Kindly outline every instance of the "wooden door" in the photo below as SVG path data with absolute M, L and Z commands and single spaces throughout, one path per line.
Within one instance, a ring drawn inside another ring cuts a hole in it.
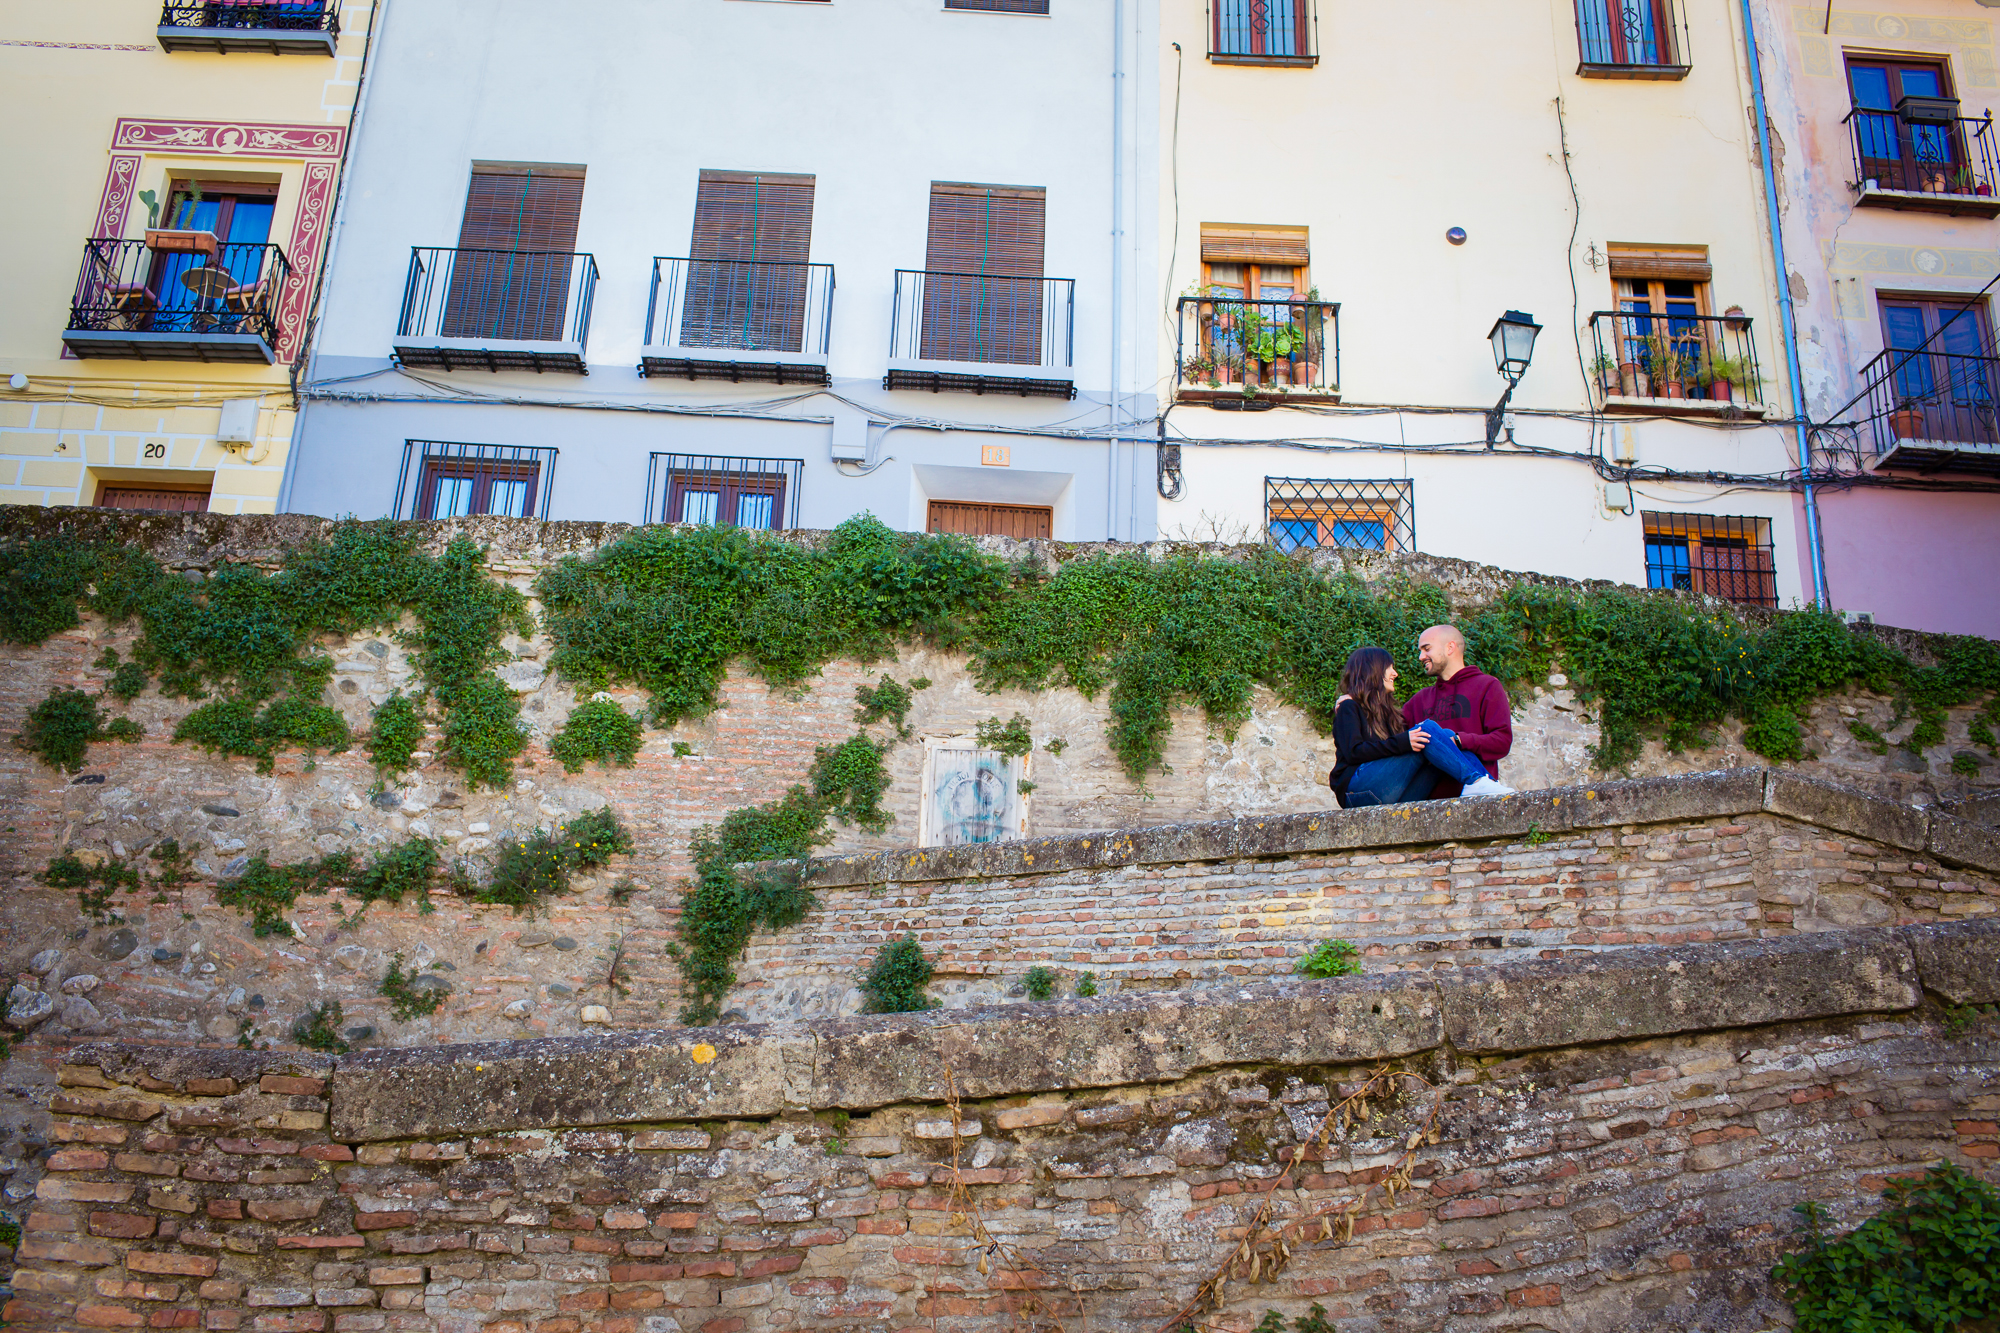
M 1023 540 L 1049 538 L 1052 534 L 1052 507 L 975 502 L 932 500 L 929 504 L 929 531 L 936 533 L 954 533 L 964 535 L 1001 535 Z
M 99 491 L 95 507 L 175 512 L 204 512 L 208 511 L 210 493 L 207 488 L 197 490 L 159 487 L 105 485 Z

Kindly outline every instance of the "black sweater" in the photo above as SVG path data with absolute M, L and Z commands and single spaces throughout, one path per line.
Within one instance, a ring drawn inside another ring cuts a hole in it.
M 1386 737 L 1372 737 L 1357 701 L 1347 698 L 1337 705 L 1334 726 L 1336 764 L 1329 776 L 1329 784 L 1340 806 L 1346 807 L 1349 783 L 1356 769 L 1367 762 L 1413 752 L 1406 730 L 1396 730 Z

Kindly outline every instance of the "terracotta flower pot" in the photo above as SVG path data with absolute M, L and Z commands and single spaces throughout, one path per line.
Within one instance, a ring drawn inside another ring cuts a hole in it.
M 1733 386 L 1729 380 L 1719 378 L 1711 382 L 1710 389 L 1710 396 L 1713 401 L 1728 402 L 1733 401 Z
M 198 253 L 213 257 L 218 253 L 219 242 L 214 233 L 205 231 L 158 229 L 145 232 L 145 241 L 149 249 L 163 253 Z
M 1624 362 L 1618 367 L 1619 389 L 1623 397 L 1639 397 L 1648 396 L 1649 390 L 1648 377 L 1637 362 Z
M 1903 408 L 1892 413 L 1889 418 L 1892 431 L 1898 439 L 1922 438 L 1925 430 L 1925 417 L 1923 411 L 1912 408 Z
M 1677 380 L 1667 380 L 1664 386 L 1664 396 L 1670 399 L 1680 399 L 1686 396 L 1684 382 Z
M 1294 371 L 1294 385 L 1301 387 L 1311 387 L 1317 384 L 1318 378 L 1318 367 L 1316 363 L 1302 360 L 1296 363 Z

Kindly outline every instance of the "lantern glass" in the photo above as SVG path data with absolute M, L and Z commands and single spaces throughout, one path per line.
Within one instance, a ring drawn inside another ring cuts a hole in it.
M 1523 312 L 1510 310 L 1497 320 L 1489 336 L 1493 348 L 1498 372 L 1516 383 L 1527 369 L 1531 359 L 1534 345 L 1541 328 L 1532 315 Z

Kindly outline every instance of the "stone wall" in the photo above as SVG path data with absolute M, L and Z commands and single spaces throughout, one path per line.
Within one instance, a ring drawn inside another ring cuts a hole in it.
M 43 1123 L 7 1321 L 24 1329 L 198 1328 L 266 1333 L 749 1333 L 780 1329 L 1157 1330 L 1248 1240 L 1262 1252 L 1279 1226 L 1294 1251 L 1273 1281 L 1237 1276 L 1210 1326 L 1245 1333 L 1268 1308 L 1296 1317 L 1318 1302 L 1343 1330 L 1759 1330 L 1791 1322 L 1767 1270 L 1799 1241 L 1793 1204 L 1816 1199 L 1843 1228 L 1875 1209 L 1885 1180 L 1945 1160 L 2000 1180 L 2000 1029 L 1946 1025 L 1940 1003 L 2000 1002 L 2000 924 L 1978 922 L 1637 950 L 1455 973 L 1419 973 L 916 1016 L 373 1052 L 350 1057 L 95 1045 L 73 1052 Z M 1323 1239 L 1307 1216 L 1352 1217 L 1351 1235 Z

